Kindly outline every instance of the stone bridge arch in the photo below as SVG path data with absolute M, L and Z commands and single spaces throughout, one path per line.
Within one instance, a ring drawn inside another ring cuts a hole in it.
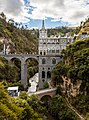
M 7 59 L 9 63 L 12 59 L 14 59 L 15 58 L 20 60 L 21 62 L 21 81 L 22 85 L 26 88 L 27 84 L 27 66 L 26 62 L 27 60 L 32 58 L 37 60 L 39 63 L 39 55 L 31 54 L 0 54 L 0 56 L 6 59 L 6 61 Z
M 25 62 L 29 59 L 34 59 L 38 61 L 39 63 L 39 56 L 34 56 L 36 55 L 32 56 L 28 56 L 24 57 Z
M 51 88 L 53 89 L 47 89 L 36 92 L 34 94 L 38 96 L 39 99 L 42 99 L 42 97 L 47 96 L 49 96 L 51 98 L 55 96 L 56 94 L 56 90 L 58 89 L 55 88 Z
M 26 89 L 28 83 L 27 82 L 27 61 L 30 59 L 36 59 L 34 60 L 38 61 L 39 64 L 39 56 L 35 55 L 31 55 L 27 54 L 28 55 L 25 55 L 20 58 L 21 60 L 21 80 L 22 86 L 23 84 Z
M 49 96 L 51 98 L 55 95 L 54 91 L 53 93 L 51 92 L 47 92 L 49 93 L 43 93 L 38 95 L 39 98 L 41 99 L 46 96 Z
M 27 65 L 27 74 L 28 72 L 27 77 L 27 81 L 29 84 L 29 79 L 35 75 L 35 74 L 39 72 L 39 63 L 38 59 L 34 58 L 36 57 L 29 58 L 31 57 L 27 57 L 25 60 L 25 64 Z M 29 67 L 28 68 L 28 66 L 29 66 Z
M 47 95 L 45 95 L 41 97 L 40 100 L 43 101 L 50 102 L 53 96 Z

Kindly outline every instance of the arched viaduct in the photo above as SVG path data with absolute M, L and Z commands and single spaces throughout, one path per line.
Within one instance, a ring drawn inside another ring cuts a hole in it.
M 38 61 L 39 61 L 39 56 L 35 54 L 36 55 L 32 54 L 5 54 L 7 55 L 3 54 L 0 54 L 0 57 L 4 57 L 6 60 L 11 61 L 11 59 L 16 58 L 20 60 L 21 62 L 21 83 L 25 88 L 27 85 L 27 65 L 26 61 L 29 59 L 33 58 L 37 60 Z M 39 63 L 40 62 L 38 62 L 38 63 Z
M 3 57 L 9 61 L 10 61 L 15 58 L 19 59 L 21 62 L 21 83 L 24 87 L 25 89 L 27 85 L 27 65 L 26 61 L 29 59 L 33 58 L 37 60 L 39 65 L 39 88 L 42 88 L 44 83 L 46 82 L 42 81 L 43 77 L 42 79 L 43 66 L 47 68 L 47 69 L 44 70 L 45 72 L 46 79 L 45 77 L 46 81 L 47 80 L 47 76 L 48 72 L 46 71 L 50 71 L 50 74 L 53 67 L 55 65 L 50 62 L 55 58 L 58 64 L 58 60 L 59 62 L 61 60 L 60 55 L 52 55 L 48 56 L 50 55 L 45 55 L 31 54 L 0 54 L 1 57 Z M 42 64 L 42 60 L 45 58 L 47 62 L 47 64 Z M 50 70 L 46 70 L 48 69 L 51 68 Z

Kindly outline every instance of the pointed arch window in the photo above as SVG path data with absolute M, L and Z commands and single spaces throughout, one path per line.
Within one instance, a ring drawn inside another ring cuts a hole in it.
M 56 64 L 56 59 L 54 57 L 52 60 L 52 64 Z
M 46 59 L 44 57 L 42 60 L 42 64 L 46 64 Z
M 42 78 L 45 78 L 45 71 L 42 71 Z
M 51 72 L 49 71 L 47 71 L 47 78 L 51 78 Z

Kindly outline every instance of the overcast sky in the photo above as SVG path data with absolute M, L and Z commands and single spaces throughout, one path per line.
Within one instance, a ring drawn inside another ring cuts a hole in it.
M 89 0 L 0 0 L 0 12 L 4 12 L 8 18 L 12 18 L 13 19 L 17 22 L 21 22 L 28 25 L 29 28 L 36 27 L 40 28 L 41 20 L 43 19 L 47 19 L 45 20 L 46 26 L 47 27 L 52 27 L 63 26 L 67 25 L 68 26 L 72 26 L 79 25 L 81 21 L 84 21 L 89 15 Z

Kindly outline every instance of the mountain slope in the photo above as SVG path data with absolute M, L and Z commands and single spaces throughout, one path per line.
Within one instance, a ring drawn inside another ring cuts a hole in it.
M 4 41 L 7 47 L 8 46 L 10 50 L 10 53 L 16 53 L 14 52 L 19 53 L 30 53 L 30 52 L 32 53 L 37 52 L 38 39 L 37 38 L 35 34 L 31 34 L 33 33 L 31 31 L 26 29 L 27 28 L 24 28 L 22 24 L 19 25 L 20 27 L 18 28 L 18 24 L 16 23 L 11 19 L 7 22 L 6 21 L 6 17 L 4 17 L 0 16 L 0 42 L 1 48 L 0 46 L 1 50 L 0 48 L 1 51 L 3 47 L 2 48 Z

